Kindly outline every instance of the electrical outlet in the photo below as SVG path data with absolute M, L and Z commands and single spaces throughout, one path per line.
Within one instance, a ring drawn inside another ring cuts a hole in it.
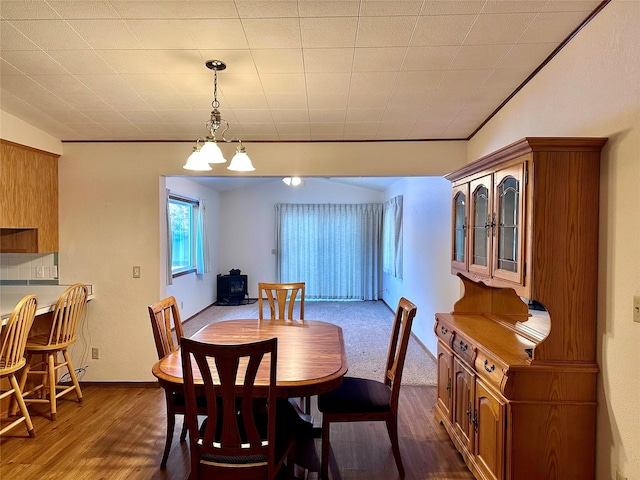
M 139 266 L 133 266 L 133 278 L 141 278 L 141 267 Z
M 92 347 L 92 359 L 96 360 L 99 359 L 99 348 L 97 347 Z
M 634 322 L 636 322 L 640 323 L 640 296 L 634 296 L 633 309 L 633 318 Z
M 622 475 L 619 471 L 616 471 L 616 480 L 628 480 L 626 476 Z

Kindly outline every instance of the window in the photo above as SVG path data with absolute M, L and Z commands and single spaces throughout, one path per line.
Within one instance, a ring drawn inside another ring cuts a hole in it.
M 199 202 L 181 197 L 171 194 L 169 197 L 169 216 L 171 236 L 171 271 L 173 276 L 189 273 L 196 270 L 196 241 L 197 235 L 196 226 L 197 210 L 199 206 Z

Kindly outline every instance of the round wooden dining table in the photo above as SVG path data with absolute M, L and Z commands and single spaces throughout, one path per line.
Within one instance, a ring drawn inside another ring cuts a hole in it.
M 331 391 L 339 386 L 348 368 L 345 351 L 342 329 L 338 326 L 327 322 L 308 320 L 289 322 L 252 319 L 235 319 L 211 323 L 194 334 L 191 338 L 198 341 L 219 344 L 234 344 L 254 342 L 275 337 L 278 339 L 277 354 L 277 373 L 276 396 L 285 398 L 311 396 Z M 162 386 L 172 388 L 183 383 L 183 377 L 180 349 L 159 360 L 153 367 L 152 372 Z M 268 384 L 267 376 L 268 368 L 261 368 L 255 382 L 256 386 Z M 194 372 L 194 382 L 202 382 L 198 372 Z

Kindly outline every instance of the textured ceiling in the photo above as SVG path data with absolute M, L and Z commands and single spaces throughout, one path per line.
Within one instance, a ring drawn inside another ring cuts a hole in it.
M 2 0 L 0 4 L 1 108 L 62 140 L 193 140 L 204 133 L 213 97 L 213 73 L 204 66 L 207 59 L 220 59 L 228 65 L 217 77 L 221 116 L 231 124 L 228 134 L 246 141 L 279 141 L 461 139 L 469 137 L 602 2 L 598 0 L 504 1 L 390 1 L 346 0 L 210 1 L 184 0 L 164 1 Z

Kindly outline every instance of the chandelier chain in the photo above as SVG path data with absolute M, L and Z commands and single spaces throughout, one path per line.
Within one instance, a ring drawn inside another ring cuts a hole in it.
M 230 143 L 235 141 L 239 144 L 236 149 L 236 153 L 227 169 L 235 171 L 247 172 L 255 170 L 251 161 L 241 140 L 236 137 L 229 139 L 225 138 L 225 134 L 229 127 L 227 120 L 223 119 L 218 109 L 220 104 L 217 98 L 217 71 L 226 69 L 226 64 L 218 60 L 210 60 L 205 63 L 206 67 L 214 71 L 214 76 L 212 109 L 209 120 L 205 124 L 209 134 L 205 137 L 198 137 L 192 152 L 183 168 L 188 170 L 203 171 L 211 170 L 210 163 L 227 163 L 217 143 L 216 133 L 220 127 L 224 124 L 224 128 L 220 134 L 221 140 L 226 143 Z
M 219 108 L 220 104 L 217 98 L 217 69 L 214 69 L 214 99 L 212 102 L 212 107 L 215 109 Z

